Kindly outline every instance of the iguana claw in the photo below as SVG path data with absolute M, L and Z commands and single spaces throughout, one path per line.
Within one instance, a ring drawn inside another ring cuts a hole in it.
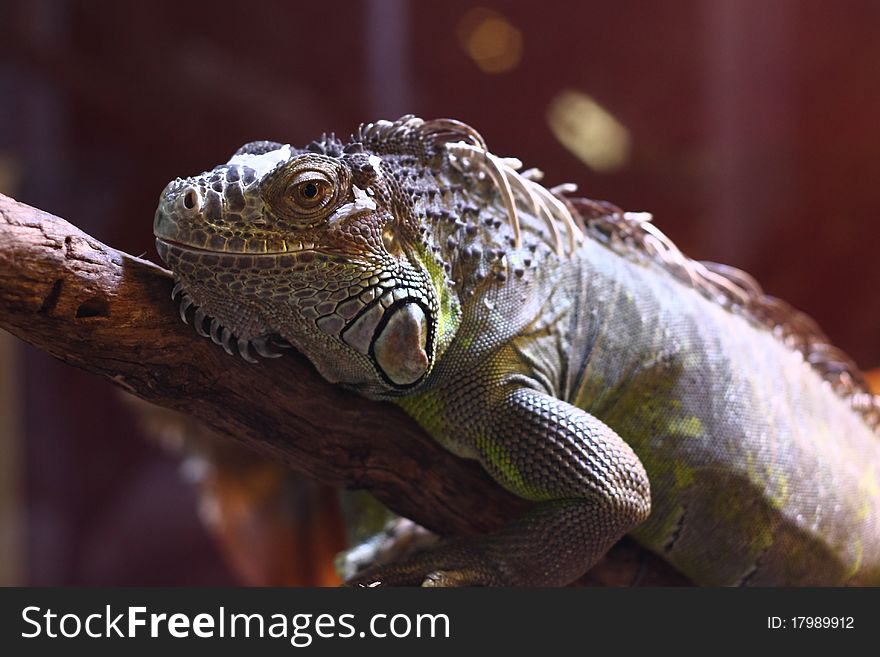
M 450 587 L 485 586 L 496 586 L 510 584 L 499 568 L 499 564 L 489 559 L 481 548 L 480 541 L 472 539 L 460 539 L 449 541 L 411 557 L 395 563 L 370 569 L 346 581 L 346 585 L 367 588 L 394 586 Z

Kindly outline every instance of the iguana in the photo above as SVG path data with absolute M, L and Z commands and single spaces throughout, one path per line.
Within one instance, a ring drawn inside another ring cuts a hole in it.
M 212 171 L 171 182 L 162 193 L 154 222 L 158 253 L 174 272 L 182 319 L 190 312 L 197 332 L 249 361 L 278 355 L 291 344 L 305 354 L 324 377 L 374 399 L 396 402 L 441 444 L 461 457 L 477 460 L 502 487 L 536 503 L 525 515 L 486 537 L 451 539 L 418 556 L 364 574 L 358 584 L 493 585 L 563 585 L 580 576 L 627 532 L 701 585 L 880 584 L 880 397 L 871 396 L 857 368 L 805 315 L 764 294 L 751 277 L 736 269 L 686 258 L 646 215 L 571 196 L 574 186 L 543 187 L 539 170 L 521 171 L 520 161 L 493 155 L 476 129 L 455 120 L 406 117 L 361 125 L 348 142 L 326 134 L 303 149 L 268 141 L 249 143 Z

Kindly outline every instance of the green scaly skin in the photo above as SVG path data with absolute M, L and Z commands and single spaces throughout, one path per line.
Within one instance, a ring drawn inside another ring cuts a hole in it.
M 183 313 L 193 305 L 196 330 L 246 358 L 278 355 L 277 346 L 289 342 L 308 356 L 322 375 L 370 398 L 396 401 L 444 446 L 462 457 L 477 459 L 502 487 L 537 503 L 530 512 L 491 535 L 473 539 L 452 539 L 421 555 L 358 577 L 357 584 L 496 585 L 563 585 L 583 574 L 626 532 L 699 583 L 713 585 L 880 584 L 880 440 L 867 416 L 831 387 L 822 372 L 760 323 L 710 298 L 649 258 L 628 255 L 593 228 L 571 253 L 559 246 L 577 238 L 577 229 L 556 221 L 557 242 L 535 203 L 517 202 L 520 235 L 515 234 L 497 173 L 480 154 L 481 138 L 469 127 L 445 119 L 428 123 L 407 116 L 397 122 L 364 125 L 347 145 L 327 135 L 303 150 L 267 141 L 246 145 L 228 163 L 195 177 L 173 181 L 163 192 L 155 221 L 158 251 L 176 275 Z M 461 139 L 473 148 L 449 146 Z

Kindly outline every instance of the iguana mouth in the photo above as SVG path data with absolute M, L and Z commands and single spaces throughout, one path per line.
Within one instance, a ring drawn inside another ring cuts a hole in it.
M 257 257 L 268 256 L 279 256 L 312 252 L 323 253 L 316 249 L 314 243 L 300 242 L 291 242 L 286 245 L 293 248 L 285 250 L 261 251 L 216 250 L 199 247 L 166 238 L 156 238 L 156 242 L 158 254 L 164 259 L 168 250 L 172 248 L 179 251 L 218 256 L 224 255 Z
M 161 245 L 167 247 L 171 247 L 179 250 L 210 254 L 216 255 L 218 252 L 206 248 L 202 248 L 169 239 L 160 238 L 156 238 L 157 248 Z

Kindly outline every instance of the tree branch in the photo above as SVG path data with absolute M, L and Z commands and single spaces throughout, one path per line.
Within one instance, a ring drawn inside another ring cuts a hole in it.
M 147 401 L 193 415 L 217 431 L 233 437 L 327 484 L 368 489 L 394 510 L 440 533 L 472 533 L 494 528 L 523 510 L 527 504 L 499 488 L 477 464 L 458 459 L 437 445 L 397 406 L 369 401 L 324 381 L 301 355 L 294 353 L 254 365 L 230 356 L 182 323 L 170 295 L 172 284 L 170 273 L 154 264 L 112 249 L 57 217 L 0 195 L 0 327 L 67 363 L 102 376 Z M 645 556 L 636 547 L 624 544 L 591 572 L 592 583 L 625 583 Z M 649 571 L 656 573 L 652 583 L 676 583 L 680 577 L 649 556 Z

